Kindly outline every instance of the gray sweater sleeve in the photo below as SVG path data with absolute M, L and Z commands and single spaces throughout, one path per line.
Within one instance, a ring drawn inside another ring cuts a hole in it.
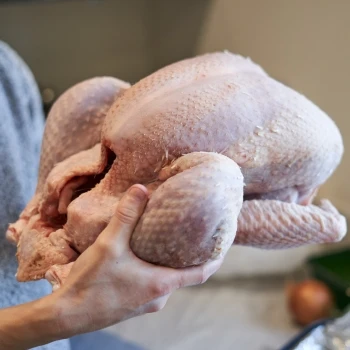
M 17 263 L 15 257 L 15 248 L 5 240 L 5 234 L 8 224 L 16 220 L 21 211 L 34 193 L 36 184 L 41 140 L 43 132 L 44 120 L 39 92 L 34 79 L 29 69 L 17 54 L 4 43 L 0 41 L 0 308 L 24 303 L 38 298 L 51 292 L 51 288 L 46 281 L 18 283 L 15 278 Z M 69 349 L 69 342 L 64 340 L 36 348 L 44 350 L 64 350 Z

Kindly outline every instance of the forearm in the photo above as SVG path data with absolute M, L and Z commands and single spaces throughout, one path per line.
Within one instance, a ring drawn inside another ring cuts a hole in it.
M 14 350 L 27 349 L 40 345 L 48 343 L 61 338 L 62 334 L 56 312 L 55 305 L 56 301 L 52 294 L 51 295 L 36 301 L 0 310 L 0 349 Z

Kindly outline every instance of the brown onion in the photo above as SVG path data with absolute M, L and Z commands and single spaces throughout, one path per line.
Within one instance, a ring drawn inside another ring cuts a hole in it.
M 316 321 L 330 316 L 333 306 L 333 297 L 329 288 L 322 282 L 315 280 L 305 280 L 305 281 L 287 286 L 287 300 L 289 309 L 292 314 L 295 321 L 304 326 Z

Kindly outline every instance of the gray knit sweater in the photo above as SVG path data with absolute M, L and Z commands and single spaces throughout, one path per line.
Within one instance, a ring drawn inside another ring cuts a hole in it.
M 15 257 L 15 247 L 8 243 L 5 238 L 5 234 L 8 223 L 16 221 L 21 211 L 34 193 L 36 183 L 41 140 L 43 132 L 44 120 L 39 92 L 31 72 L 18 55 L 4 43 L 0 41 L 0 308 L 11 306 L 31 301 L 51 292 L 51 288 L 46 281 L 23 283 L 18 283 L 15 278 L 17 263 Z M 48 350 L 64 350 L 69 349 L 69 341 L 60 341 L 36 348 Z

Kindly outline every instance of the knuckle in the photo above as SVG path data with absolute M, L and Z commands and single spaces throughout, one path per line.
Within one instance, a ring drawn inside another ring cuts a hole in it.
M 149 306 L 147 312 L 150 313 L 154 313 L 158 312 L 164 308 L 164 304 L 158 301 L 154 301 L 156 302 L 152 302 Z
M 206 282 L 209 277 L 209 276 L 205 274 L 205 272 L 203 271 L 200 276 L 200 280 L 199 284 L 202 284 Z
M 113 246 L 110 241 L 100 236 L 96 243 L 98 249 L 101 255 L 109 257 L 112 256 L 114 257 L 115 253 L 115 250 Z
M 161 281 L 152 281 L 149 287 L 150 291 L 150 292 L 153 298 L 157 298 L 165 295 L 169 293 L 171 289 L 169 285 Z
M 208 280 L 220 267 L 222 265 L 223 259 L 220 259 L 220 260 L 207 263 L 201 266 L 201 268 L 199 272 L 199 284 L 203 284 L 208 281 Z
M 186 286 L 186 280 L 184 274 L 180 274 L 182 275 L 179 275 L 176 282 L 177 284 L 177 288 L 181 288 Z
M 199 274 L 199 284 L 202 284 L 206 282 L 210 276 L 205 266 L 204 266 L 200 269 Z
M 132 208 L 125 206 L 120 206 L 122 207 L 118 207 L 116 212 L 116 216 L 120 222 L 127 224 L 133 223 L 138 216 L 138 214 L 136 210 Z

